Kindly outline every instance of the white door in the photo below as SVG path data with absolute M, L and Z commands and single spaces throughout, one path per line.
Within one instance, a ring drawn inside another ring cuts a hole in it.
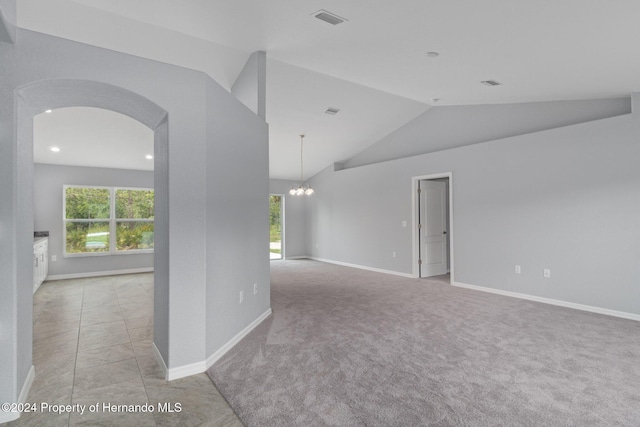
M 445 182 L 425 180 L 419 182 L 419 192 L 420 222 L 419 226 L 420 246 L 420 277 L 429 277 L 439 275 L 447 274 L 447 256 L 448 252 L 447 243 L 447 207 L 446 203 L 447 197 L 447 187 Z

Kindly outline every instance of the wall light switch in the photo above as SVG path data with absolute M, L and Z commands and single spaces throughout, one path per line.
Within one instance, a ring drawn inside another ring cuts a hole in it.
M 550 269 L 545 269 L 544 268 L 543 273 L 544 278 L 551 278 L 551 273 Z
M 256 295 L 258 291 L 258 287 L 257 283 L 254 283 L 253 286 L 253 294 Z
M 515 265 L 515 274 L 521 274 L 521 266 L 519 265 Z
M 58 261 L 57 260 L 57 256 L 56 255 L 52 255 L 51 257 L 51 261 L 54 262 Z
M 396 251 L 393 251 L 392 253 L 392 257 L 395 258 L 396 258 Z
M 402 227 L 405 228 L 407 227 L 407 221 L 402 221 Z
M 244 291 L 240 291 L 239 296 L 239 303 L 242 304 L 244 297 Z

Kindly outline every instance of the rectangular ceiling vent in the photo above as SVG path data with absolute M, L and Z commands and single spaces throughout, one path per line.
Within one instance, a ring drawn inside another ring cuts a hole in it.
M 325 114 L 331 115 L 335 115 L 341 110 L 336 108 L 330 107 L 325 112 Z
M 344 22 L 349 20 L 338 16 L 325 10 L 320 10 L 311 14 L 316 18 L 323 21 L 333 25 L 337 25 Z
M 481 81 L 481 83 L 487 86 L 492 86 L 490 87 L 497 86 L 501 85 L 503 84 L 494 80 L 484 80 L 486 81 Z

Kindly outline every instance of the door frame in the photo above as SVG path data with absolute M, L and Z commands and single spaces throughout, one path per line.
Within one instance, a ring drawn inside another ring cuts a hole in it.
M 448 178 L 448 192 L 449 238 L 448 254 L 450 267 L 450 284 L 455 283 L 454 278 L 454 232 L 453 209 L 453 172 L 445 172 L 441 173 L 417 176 L 412 177 L 411 190 L 412 212 L 412 240 L 413 252 L 412 254 L 413 278 L 419 278 L 419 266 L 418 262 L 420 250 L 419 245 L 418 227 L 419 221 L 419 207 L 417 201 L 417 193 L 419 181 L 424 180 L 432 180 Z

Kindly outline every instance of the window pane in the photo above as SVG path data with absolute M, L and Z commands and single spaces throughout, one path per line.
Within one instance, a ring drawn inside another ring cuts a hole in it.
M 66 219 L 110 219 L 110 190 L 102 188 L 67 187 L 65 190 L 66 210 Z
M 154 247 L 154 222 L 118 222 L 116 228 L 116 247 L 118 251 L 153 249 Z
M 127 219 L 153 219 L 154 215 L 154 190 L 130 190 L 118 189 L 116 192 L 116 218 Z
M 82 253 L 105 252 L 109 251 L 109 222 L 96 222 L 86 223 L 68 222 L 66 225 L 66 253 Z

